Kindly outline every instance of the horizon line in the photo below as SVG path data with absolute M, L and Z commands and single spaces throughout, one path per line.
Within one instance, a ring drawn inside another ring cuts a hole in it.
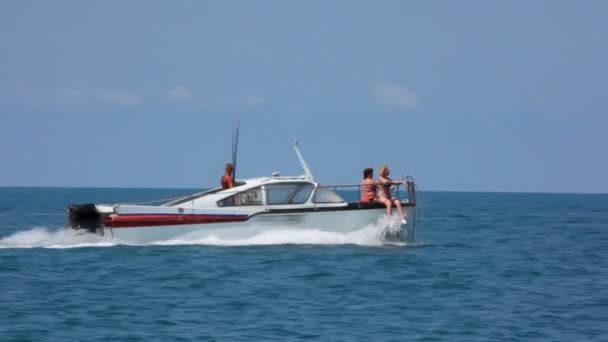
M 205 191 L 215 188 L 213 187 L 185 187 L 181 186 L 177 187 L 157 187 L 135 186 L 130 187 L 120 186 L 67 186 L 45 185 L 0 185 L 0 189 L 72 189 L 112 189 L 135 190 L 190 190 Z M 500 190 L 452 190 L 431 189 L 427 190 L 418 190 L 418 192 L 457 193 L 491 193 L 524 194 L 530 194 L 581 195 L 608 195 L 608 192 L 576 192 L 542 191 Z

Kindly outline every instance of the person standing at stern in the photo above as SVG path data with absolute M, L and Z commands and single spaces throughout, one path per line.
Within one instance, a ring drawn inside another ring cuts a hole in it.
M 228 189 L 234 187 L 234 180 L 232 177 L 232 175 L 234 167 L 232 163 L 227 163 L 225 167 L 225 172 L 221 179 L 221 185 L 223 189 Z

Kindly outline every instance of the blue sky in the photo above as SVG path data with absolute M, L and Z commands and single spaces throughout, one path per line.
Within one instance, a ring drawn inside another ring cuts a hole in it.
M 267 175 L 276 170 L 284 174 L 302 173 L 290 145 L 296 137 L 316 177 L 323 183 L 358 183 L 363 167 L 389 164 L 394 174 L 413 173 L 423 189 L 444 190 L 559 192 L 608 192 L 608 105 L 608 43 L 608 2 L 602 1 L 528 1 L 214 1 L 1 1 L 0 10 L 0 186 L 215 187 L 231 152 L 231 127 L 237 114 L 241 119 L 238 177 Z

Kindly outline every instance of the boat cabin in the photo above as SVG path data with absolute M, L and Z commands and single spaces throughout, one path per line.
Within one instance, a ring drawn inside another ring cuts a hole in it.
M 327 206 L 346 206 L 347 202 L 333 190 L 323 187 L 304 176 L 300 177 L 284 177 L 272 176 L 238 181 L 235 187 L 228 189 L 217 188 L 209 191 L 182 198 L 163 205 L 173 207 L 189 207 L 193 208 L 202 207 L 245 207 L 260 206 L 264 207 L 273 206 L 288 206 L 313 207 L 318 205 Z

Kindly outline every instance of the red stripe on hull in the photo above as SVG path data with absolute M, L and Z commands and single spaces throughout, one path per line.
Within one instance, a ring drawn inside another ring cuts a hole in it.
M 246 215 L 190 215 L 156 214 L 132 214 L 130 215 L 123 215 L 109 216 L 104 219 L 104 226 L 112 228 L 147 227 L 154 226 L 177 225 L 202 224 L 216 223 L 239 222 L 246 221 L 249 217 Z

